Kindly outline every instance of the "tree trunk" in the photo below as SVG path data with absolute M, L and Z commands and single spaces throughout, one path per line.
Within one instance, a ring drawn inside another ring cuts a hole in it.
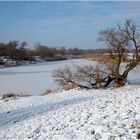
M 127 81 L 127 78 L 128 74 L 124 73 L 126 74 L 120 75 L 117 79 L 116 77 L 114 86 L 116 87 L 120 87 L 125 85 Z
M 107 87 L 115 78 L 114 77 L 110 77 L 110 75 L 104 86 L 105 87 Z
M 124 86 L 127 81 L 128 72 L 127 75 L 125 72 L 125 74 L 117 76 L 118 77 L 111 77 L 110 75 L 104 86 L 105 87 L 109 86 L 112 81 L 114 80 L 115 84 L 114 82 L 114 87 L 119 87 Z

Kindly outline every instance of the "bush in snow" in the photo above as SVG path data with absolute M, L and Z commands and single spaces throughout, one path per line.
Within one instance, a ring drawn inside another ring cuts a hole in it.
M 31 95 L 27 94 L 21 94 L 23 93 L 19 94 L 9 93 L 10 94 L 6 94 L 2 95 L 1 99 L 3 99 L 14 98 L 19 97 L 26 97 Z

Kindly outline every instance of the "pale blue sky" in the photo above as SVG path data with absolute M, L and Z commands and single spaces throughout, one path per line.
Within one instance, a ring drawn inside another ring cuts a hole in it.
M 40 42 L 49 46 L 60 46 L 71 47 L 86 48 L 84 49 L 91 48 L 96 48 L 99 46 L 96 40 L 98 36 L 98 32 L 102 29 L 105 29 L 109 27 L 114 27 L 118 22 L 122 23 L 126 19 L 131 19 L 135 21 L 137 25 L 140 25 L 140 2 L 120 2 L 122 1 L 114 2 L 80 1 L 75 2 L 69 1 L 70 2 L 63 1 L 59 2 L 53 1 L 54 2 L 49 1 L 43 2 L 27 2 L 0 2 L 0 42 L 7 42 L 10 40 L 28 41 L 29 47 L 32 47 L 35 43 Z

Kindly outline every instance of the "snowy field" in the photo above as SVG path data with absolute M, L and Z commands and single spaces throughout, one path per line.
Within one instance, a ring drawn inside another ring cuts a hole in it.
M 69 60 L 53 62 L 48 62 L 40 64 L 36 64 L 23 66 L 6 68 L 1 68 L 0 71 L 0 95 L 13 92 L 14 93 L 21 94 L 19 93 L 28 94 L 33 94 L 31 95 L 37 94 L 35 95 L 43 94 L 47 89 L 52 88 L 54 89 L 58 87 L 57 86 L 52 76 L 52 72 L 53 70 L 63 66 L 68 65 L 76 64 L 81 65 L 89 63 L 91 63 L 95 64 L 95 62 L 77 59 L 73 60 Z M 135 70 L 129 74 L 128 81 L 129 79 L 130 83 L 137 84 L 139 83 L 140 85 L 140 74 L 138 69 Z
M 0 71 L 0 94 L 11 93 L 11 92 L 21 94 L 19 93 L 28 94 L 33 94 L 31 95 L 38 94 L 43 94 L 47 89 L 52 88 L 57 88 L 57 86 L 52 76 L 52 72 L 56 69 L 58 68 L 66 65 L 81 64 L 94 63 L 89 61 L 77 59 L 75 60 L 70 60 L 51 62 L 46 62 L 38 64 L 28 65 L 16 67 L 5 68 L 1 68 Z
M 98 90 L 72 90 L 60 93 L 53 94 L 46 96 L 37 96 L 23 97 L 19 97 L 15 99 L 3 100 L 0 101 L 0 140 L 13 139 L 13 140 L 18 139 L 28 140 L 26 139 L 35 140 L 78 140 L 137 140 L 140 134 L 140 86 L 124 86 L 126 87 L 116 89 Z
M 72 140 L 70 139 L 77 140 L 138 140 L 140 137 L 140 78 L 139 69 L 137 68 L 129 74 L 128 82 L 132 84 L 124 87 L 115 89 L 111 88 L 106 90 L 80 90 L 76 90 L 64 91 L 60 93 L 53 93 L 46 96 L 38 96 L 40 95 L 25 97 L 19 97 L 8 99 L 0 100 L 0 140 L 13 139 L 11 140 L 19 139 L 28 140 L 26 139 L 35 140 Z M 51 87 L 56 88 L 56 86 L 52 77 L 52 71 L 57 68 L 65 65 L 93 63 L 88 61 L 82 60 L 67 60 L 69 61 L 52 62 L 34 65 L 15 67 L 0 69 L 0 89 L 4 92 L 9 92 L 13 91 L 18 92 L 24 92 L 32 94 L 42 94 L 47 88 Z

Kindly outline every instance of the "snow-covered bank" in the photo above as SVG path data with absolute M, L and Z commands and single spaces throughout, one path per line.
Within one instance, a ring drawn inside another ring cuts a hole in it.
M 52 140 L 63 139 L 63 140 L 67 139 L 88 140 L 92 139 L 101 140 L 136 140 L 140 129 L 140 86 L 128 86 L 121 88 L 117 89 L 97 90 L 73 90 L 51 95 L 45 96 L 20 97 L 16 99 L 9 99 L 8 101 L 2 100 L 0 102 L 0 139 L 48 139 Z

